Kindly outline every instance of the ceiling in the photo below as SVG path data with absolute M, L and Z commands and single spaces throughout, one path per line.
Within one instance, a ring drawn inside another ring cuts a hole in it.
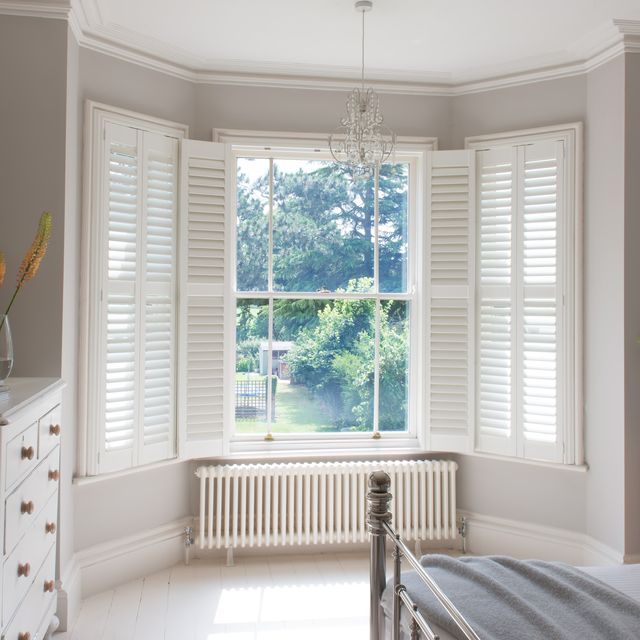
M 374 0 L 373 12 L 366 14 L 367 76 L 372 79 L 455 84 L 583 61 L 616 34 L 612 19 L 640 21 L 640 0 L 442 0 Z M 190 70 L 354 78 L 359 74 L 361 19 L 351 0 L 71 0 L 80 8 L 82 31 Z M 640 37 L 640 22 L 633 25 Z

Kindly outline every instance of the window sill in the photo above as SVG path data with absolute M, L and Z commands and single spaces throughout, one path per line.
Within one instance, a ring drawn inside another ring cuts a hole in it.
M 583 464 L 573 464 L 558 462 L 551 462 L 515 457 L 492 454 L 481 452 L 472 452 L 468 453 L 462 453 L 456 455 L 463 455 L 471 457 L 509 463 L 526 464 L 526 465 L 573 472 L 585 473 L 589 471 L 589 465 L 585 463 Z
M 82 486 L 110 480 L 135 474 L 163 468 L 187 461 L 176 457 L 170 459 L 148 464 L 112 472 L 97 474 L 98 475 L 75 476 L 73 479 L 73 485 Z
M 266 441 L 263 436 L 251 436 L 235 438 L 230 441 L 229 454 L 224 459 L 248 459 L 258 457 L 262 459 L 286 459 L 291 458 L 302 459 L 334 457 L 341 458 L 369 457 L 373 455 L 397 455 L 422 453 L 417 437 L 413 435 L 384 435 L 379 439 L 373 439 L 370 434 L 353 434 L 355 436 L 337 437 L 333 434 L 327 434 L 323 437 L 304 435 L 292 436 L 288 434 L 282 437 L 274 436 L 274 440 Z

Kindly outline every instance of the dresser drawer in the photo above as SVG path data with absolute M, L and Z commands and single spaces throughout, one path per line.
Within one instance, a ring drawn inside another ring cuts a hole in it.
M 42 640 L 36 636 L 42 625 L 44 614 L 51 610 L 55 596 L 55 547 L 53 547 L 48 554 L 45 561 L 40 569 L 13 619 L 7 627 L 3 636 L 3 640 L 24 640 L 28 637 L 32 640 Z M 54 581 L 54 591 L 49 591 L 51 581 Z
M 5 505 L 5 543 L 4 550 L 5 554 L 10 553 L 20 539 L 36 520 L 39 513 L 46 504 L 51 496 L 57 493 L 59 481 L 59 447 L 56 447 L 36 468 L 25 480 L 7 499 Z
M 5 460 L 6 478 L 6 486 L 10 487 L 16 482 L 22 478 L 37 465 L 38 429 L 38 423 L 34 423 L 26 429 L 9 441 L 6 447 Z
M 40 513 L 31 529 L 29 529 L 13 551 L 5 561 L 3 575 L 3 587 L 2 618 L 4 622 L 8 621 L 30 586 L 34 582 L 34 577 L 42 565 L 48 552 L 56 540 L 55 531 L 51 524 L 55 525 L 57 517 L 57 496 L 52 496 L 46 506 Z
M 47 456 L 49 452 L 57 446 L 60 441 L 61 425 L 61 408 L 59 404 L 58 406 L 44 416 L 39 421 L 38 456 L 41 459 Z

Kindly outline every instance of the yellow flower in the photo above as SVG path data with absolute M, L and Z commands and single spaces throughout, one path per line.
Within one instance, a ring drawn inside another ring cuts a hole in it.
M 0 286 L 2 286 L 6 272 L 6 263 L 4 253 L 0 252 Z
M 41 216 L 36 235 L 32 244 L 24 258 L 18 272 L 17 283 L 16 287 L 5 313 L 7 317 L 16 298 L 18 293 L 26 282 L 35 276 L 44 257 L 51 234 L 52 226 L 52 215 L 48 212 L 44 212 Z M 2 323 L 4 323 L 3 317 Z
M 33 278 L 37 273 L 40 265 L 45 255 L 51 234 L 52 226 L 52 215 L 48 212 L 44 212 L 40 219 L 36 236 L 30 248 L 24 258 L 19 269 L 17 278 L 18 284 L 18 289 L 22 287 L 24 283 Z

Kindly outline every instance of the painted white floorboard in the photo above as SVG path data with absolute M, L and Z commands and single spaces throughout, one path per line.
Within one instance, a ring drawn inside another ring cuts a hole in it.
M 140 602 L 134 635 L 135 640 L 161 640 L 164 635 L 168 596 L 171 571 L 165 570 L 146 577 L 143 581 Z
M 102 640 L 133 640 L 135 633 L 135 629 L 139 611 L 143 584 L 143 580 L 138 580 L 124 585 L 114 590 L 112 601 Z
M 55 640 L 301 640 L 366 640 L 368 636 L 368 554 L 360 552 L 356 554 L 344 553 L 237 557 L 235 566 L 227 567 L 222 560 L 194 560 L 190 566 L 180 565 L 127 584 L 84 601 L 74 630 L 54 636 Z

